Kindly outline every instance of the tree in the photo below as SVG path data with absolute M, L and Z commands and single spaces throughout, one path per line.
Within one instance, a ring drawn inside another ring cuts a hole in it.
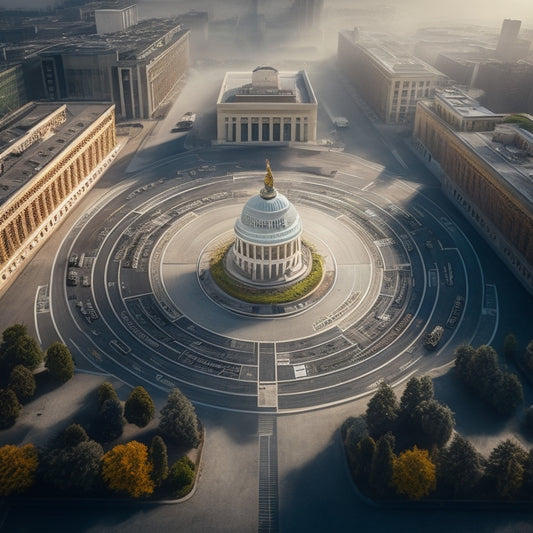
M 10 374 L 8 388 L 15 393 L 20 403 L 31 399 L 35 393 L 36 387 L 36 383 L 34 375 L 32 371 L 21 365 L 17 365 L 13 369 Z
M 378 439 L 371 463 L 369 483 L 373 488 L 378 496 L 385 496 L 390 489 L 392 477 L 394 458 L 394 437 L 391 433 L 387 433 Z
M 95 428 L 94 432 L 96 440 L 100 442 L 109 442 L 116 439 L 122 435 L 125 422 L 123 415 L 123 406 L 119 400 L 110 399 L 105 401 L 95 419 L 93 423 Z
M 177 497 L 182 497 L 191 491 L 195 476 L 195 465 L 186 455 L 177 461 L 171 466 L 167 480 L 168 486 Z
M 72 356 L 67 346 L 59 342 L 55 342 L 47 349 L 46 353 L 45 366 L 48 370 L 50 374 L 55 380 L 63 383 L 71 379 L 74 373 L 74 364 Z
M 99 408 L 101 409 L 106 400 L 119 400 L 118 396 L 113 386 L 110 382 L 104 382 L 99 386 L 98 391 L 98 398 Z
M 398 405 L 396 397 L 392 388 L 384 382 L 381 382 L 377 391 L 368 403 L 365 416 L 370 435 L 374 438 L 378 438 L 388 432 L 394 432 L 396 422 L 398 415 Z
M 511 415 L 522 402 L 524 397 L 522 384 L 516 375 L 508 372 L 502 372 L 500 378 L 497 383 L 492 394 L 491 404 L 495 407 L 498 412 L 503 415 Z
M 430 459 L 428 451 L 414 446 L 412 449 L 404 451 L 394 460 L 393 467 L 392 483 L 395 487 L 398 494 L 406 494 L 410 500 L 418 500 L 432 492 L 436 487 L 436 466 Z
M 152 494 L 154 489 L 154 485 L 151 476 L 152 467 L 148 457 L 148 448 L 143 444 L 136 441 L 131 441 L 126 444 L 117 445 L 102 457 L 102 477 L 109 488 L 115 492 L 122 493 L 135 498 Z
M 468 495 L 479 481 L 483 474 L 484 462 L 482 457 L 468 440 L 457 433 L 448 447 L 442 450 L 439 459 L 439 478 L 445 486 L 449 487 L 454 497 L 463 496 Z
M 434 393 L 432 380 L 427 376 L 420 377 L 422 378 L 413 377 L 408 381 L 400 400 L 399 413 L 399 429 L 401 429 L 404 438 L 402 440 L 408 441 L 412 445 L 419 442 L 415 434 L 419 433 L 420 429 L 415 416 L 415 411 L 418 405 L 424 401 L 432 400 Z
M 61 449 L 74 447 L 81 443 L 89 440 L 89 437 L 85 429 L 80 424 L 71 424 L 50 441 L 49 445 L 49 449 Z
M 2 367 L 5 372 L 8 373 L 17 365 L 22 365 L 31 370 L 35 370 L 42 361 L 43 358 L 42 353 L 35 339 L 27 335 L 22 335 L 6 348 L 2 356 Z
M 488 459 L 486 469 L 487 476 L 495 482 L 496 488 L 498 495 L 504 498 L 509 498 L 516 494 L 522 486 L 525 467 L 527 463 L 528 457 L 527 453 L 521 446 L 510 439 L 506 439 L 497 445 L 492 451 Z
M 169 393 L 166 404 L 162 409 L 159 427 L 161 431 L 178 444 L 189 447 L 197 447 L 200 441 L 200 434 L 197 416 L 191 402 L 183 395 L 179 389 L 175 388 Z
M 12 426 L 16 421 L 20 413 L 20 405 L 16 395 L 11 389 L 0 389 L 0 429 L 5 429 Z
M 372 460 L 375 454 L 376 446 L 374 439 L 371 436 L 367 435 L 358 442 L 356 449 L 355 461 L 353 467 L 354 476 L 359 478 L 366 483 L 368 484 L 371 470 Z
M 150 448 L 150 461 L 152 465 L 152 479 L 156 487 L 160 486 L 167 477 L 169 472 L 168 467 L 168 457 L 167 448 L 162 437 L 157 435 L 153 437 Z
M 0 355 L 3 355 L 8 348 L 15 344 L 18 339 L 23 336 L 27 335 L 27 329 L 25 325 L 17 323 L 11 326 L 4 330 L 2 334 L 3 340 L 0 346 Z
M 455 356 L 455 368 L 457 373 L 462 381 L 468 384 L 470 377 L 470 364 L 475 355 L 476 351 L 471 345 L 464 344 L 457 347 L 454 354 Z
M 134 388 L 125 403 L 124 414 L 127 421 L 136 425 L 141 428 L 146 426 L 154 417 L 155 409 L 154 402 L 146 390 L 141 386 L 139 386 Z
M 508 361 L 514 361 L 518 352 L 518 343 L 515 335 L 511 333 L 505 336 L 504 342 L 503 353 L 504 358 Z
M 66 445 L 65 447 L 52 449 L 45 456 L 43 467 L 43 476 L 48 482 L 62 493 L 73 494 L 87 494 L 93 490 L 99 479 L 100 473 L 101 459 L 104 453 L 101 445 L 95 441 L 87 439 L 72 445 Z
M 8 496 L 12 494 L 20 493 L 33 486 L 35 476 L 38 466 L 38 455 L 37 450 L 33 444 L 27 444 L 20 447 L 13 445 L 7 445 L 0 448 L 0 496 Z
M 453 413 L 447 406 L 434 399 L 421 402 L 415 409 L 413 418 L 414 422 L 413 425 L 416 429 L 417 443 L 422 447 L 430 449 L 434 446 L 441 447 L 445 445 L 449 439 L 455 425 Z

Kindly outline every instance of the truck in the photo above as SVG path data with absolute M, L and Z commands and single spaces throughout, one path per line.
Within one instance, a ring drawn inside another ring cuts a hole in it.
M 444 328 L 440 325 L 436 325 L 431 331 L 426 334 L 424 342 L 424 346 L 429 350 L 433 350 L 436 348 L 440 341 L 444 332 Z

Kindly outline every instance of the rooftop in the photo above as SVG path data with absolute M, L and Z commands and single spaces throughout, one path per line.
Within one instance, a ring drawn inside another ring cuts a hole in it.
M 277 101 L 293 102 L 303 104 L 316 104 L 317 101 L 305 71 L 302 70 L 298 71 L 279 71 L 279 92 L 270 90 L 265 90 L 263 94 L 253 91 L 253 102 L 274 102 L 277 97 L 282 99 Z M 227 72 L 223 81 L 219 96 L 217 103 L 235 103 L 237 99 L 243 97 L 243 89 L 252 84 L 252 71 L 246 72 Z
M 445 105 L 453 110 L 460 115 L 466 118 L 494 118 L 504 115 L 499 115 L 482 106 L 474 99 L 455 87 L 451 87 L 443 90 L 437 90 L 434 97 Z
M 461 132 L 456 134 L 485 162 L 497 172 L 504 187 L 512 191 L 514 196 L 520 199 L 528 212 L 533 212 L 533 158 L 523 151 L 512 145 L 508 146 L 492 141 L 492 132 Z
M 65 105 L 61 103 L 30 103 L 23 107 L 21 112 L 12 119 L 6 116 L 0 124 L 0 158 L 4 165 L 4 173 L 0 175 L 0 205 L 4 204 L 7 200 L 32 179 L 44 166 L 52 161 L 58 154 L 66 149 L 78 136 L 84 130 L 101 115 L 110 108 L 111 104 L 70 103 L 66 104 L 66 121 L 54 130 L 53 134 L 31 145 L 19 155 L 11 152 L 10 147 L 19 141 L 48 116 L 57 111 Z

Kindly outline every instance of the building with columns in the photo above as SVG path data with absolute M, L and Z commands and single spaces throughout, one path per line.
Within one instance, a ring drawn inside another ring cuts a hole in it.
M 301 239 L 302 227 L 301 219 L 294 205 L 282 194 L 275 189 L 273 176 L 267 160 L 267 169 L 263 187 L 259 193 L 248 200 L 234 226 L 235 238 L 226 267 L 231 274 L 243 281 L 261 286 L 269 286 L 287 283 L 297 280 L 306 272 L 309 262 L 308 251 L 302 247 Z
M 318 104 L 306 72 L 302 71 L 280 72 L 271 66 L 259 66 L 251 72 L 230 72 L 226 73 L 217 102 L 217 143 L 268 143 L 272 144 L 316 142 Z
M 493 113 L 457 89 L 449 89 L 436 94 L 435 100 L 418 102 L 414 128 L 415 146 L 419 155 L 440 181 L 444 192 L 484 238 L 529 292 L 533 293 L 533 134 L 511 123 L 502 123 L 504 116 Z M 529 116 L 529 122 L 533 127 L 533 118 Z M 527 116 L 520 119 L 528 122 Z
M 12 282 L 33 254 L 66 216 L 72 208 L 94 184 L 112 161 L 117 151 L 116 143 L 114 106 L 109 104 L 53 103 L 28 103 L 17 111 L 5 117 L 0 124 L 0 294 Z

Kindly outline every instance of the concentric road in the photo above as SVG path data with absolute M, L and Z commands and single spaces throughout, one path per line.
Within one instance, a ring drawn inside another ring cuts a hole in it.
M 305 239 L 315 245 L 328 262 L 329 288 L 311 304 L 285 317 L 261 318 L 234 313 L 206 294 L 199 279 L 203 268 L 200 260 L 205 250 L 231 238 L 233 224 L 247 198 L 257 193 L 263 182 L 261 168 L 222 167 L 216 164 L 184 166 L 183 161 L 168 162 L 161 178 L 120 185 L 77 222 L 58 250 L 49 293 L 51 314 L 55 327 L 74 354 L 129 383 L 143 381 L 167 389 L 178 386 L 195 402 L 220 408 L 256 412 L 286 412 L 312 409 L 345 401 L 370 393 L 382 379 L 394 384 L 409 377 L 416 370 L 427 372 L 450 361 L 452 351 L 441 349 L 449 343 L 489 343 L 497 324 L 497 302 L 491 301 L 475 251 L 459 228 L 424 192 L 402 180 L 353 158 L 347 171 L 345 154 L 339 154 L 339 170 L 335 173 L 300 171 L 274 157 L 276 186 L 298 209 L 303 221 Z M 438 323 L 446 328 L 437 350 L 428 353 L 422 339 Z M 65 282 L 69 268 L 90 279 L 90 286 L 68 286 Z M 67 265 L 74 252 L 80 259 L 78 266 Z M 337 156 L 328 154 L 330 164 Z

